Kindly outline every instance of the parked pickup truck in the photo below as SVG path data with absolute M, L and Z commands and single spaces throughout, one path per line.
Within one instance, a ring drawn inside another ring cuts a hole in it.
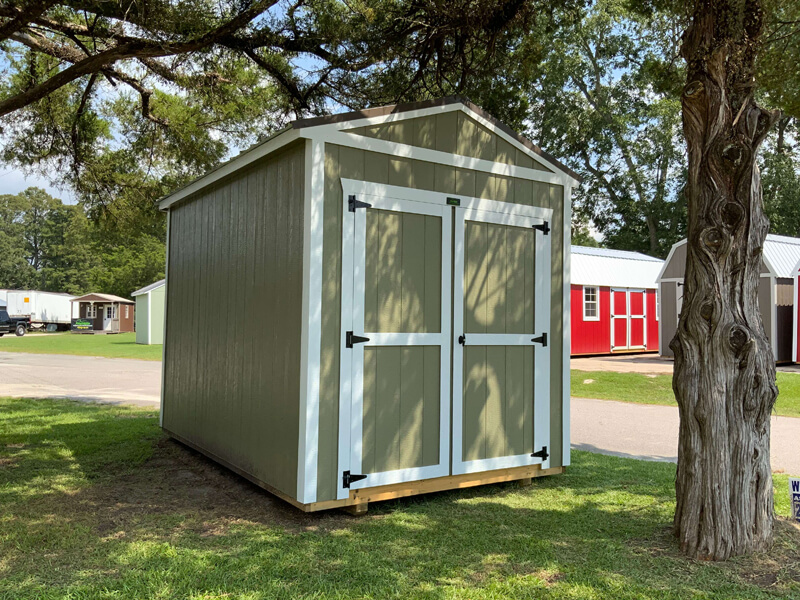
M 30 326 L 30 319 L 27 317 L 10 317 L 7 311 L 0 309 L 0 337 L 8 333 L 14 332 L 17 336 L 24 336 Z

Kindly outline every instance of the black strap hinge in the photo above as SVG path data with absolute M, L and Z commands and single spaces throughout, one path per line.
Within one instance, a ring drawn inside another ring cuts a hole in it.
M 533 343 L 538 343 L 542 344 L 543 347 L 547 347 L 547 340 L 548 336 L 547 333 L 543 333 L 542 335 L 531 339 Z
M 355 195 L 348 195 L 348 212 L 355 212 L 359 208 L 372 208 L 372 205 L 366 202 L 360 201 L 357 200 Z
M 546 461 L 549 457 L 549 452 L 548 454 L 547 446 L 543 446 L 541 450 L 533 453 L 532 452 L 531 457 L 537 457 L 542 459 L 542 461 Z
M 348 470 L 343 472 L 342 477 L 342 482 L 343 488 L 350 488 L 351 484 L 361 480 L 366 479 L 367 475 L 363 474 L 353 474 Z
M 370 338 L 359 336 L 354 335 L 353 331 L 346 331 L 346 348 L 353 348 L 353 344 L 364 343 L 370 341 Z
M 540 224 L 536 224 L 532 226 L 533 229 L 542 231 L 544 235 L 548 235 L 550 231 L 549 223 L 548 221 L 544 221 L 544 222 Z
M 463 334 L 458 337 L 458 343 L 463 346 L 466 342 L 466 338 L 465 334 Z

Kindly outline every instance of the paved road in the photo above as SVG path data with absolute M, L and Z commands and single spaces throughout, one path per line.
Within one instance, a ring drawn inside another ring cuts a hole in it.
M 573 398 L 571 405 L 571 424 L 573 448 L 595 452 L 648 460 L 677 462 L 677 449 L 679 418 L 677 407 L 633 404 L 613 401 Z M 783 472 L 794 475 L 800 475 L 800 453 L 797 448 L 800 437 L 800 418 L 773 416 L 771 422 L 771 460 L 773 471 Z
M 590 357 L 571 358 L 571 366 L 572 370 L 589 371 L 606 371 L 624 373 L 657 374 L 673 374 L 673 359 L 659 357 L 657 354 L 650 353 L 646 354 L 634 354 L 606 355 Z M 796 364 L 778 365 L 778 371 L 800 373 L 800 365 Z
M 72 398 L 87 401 L 158 406 L 162 363 L 156 361 L 0 352 L 0 396 Z M 649 460 L 676 462 L 677 458 L 678 412 L 676 407 L 633 404 L 609 401 L 573 398 L 571 411 L 573 448 Z M 800 475 L 800 453 L 797 449 L 797 442 L 800 438 L 800 419 L 785 417 L 772 417 L 772 465 L 774 470 Z
M 158 405 L 160 393 L 161 362 L 129 359 L 114 359 L 95 357 L 0 352 L 0 396 L 8 396 L 42 398 L 65 398 L 121 404 L 132 404 L 149 406 Z

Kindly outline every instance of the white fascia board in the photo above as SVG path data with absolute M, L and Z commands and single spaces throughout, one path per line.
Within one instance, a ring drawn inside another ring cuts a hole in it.
M 258 145 L 250 150 L 244 152 L 182 188 L 167 196 L 159 202 L 159 210 L 166 210 L 176 203 L 252 163 L 300 138 L 300 130 L 288 128 L 278 133 L 273 137 Z
M 339 130 L 336 126 L 328 125 L 300 130 L 302 136 L 311 139 L 319 139 L 325 142 L 384 154 L 461 168 L 558 185 L 565 186 L 573 180 L 562 173 L 554 173 L 480 159 L 368 137 Z
M 777 279 L 779 276 L 773 266 L 768 259 L 768 257 L 762 252 L 762 260 L 768 271 L 768 274 L 761 274 L 762 277 L 766 275 Z

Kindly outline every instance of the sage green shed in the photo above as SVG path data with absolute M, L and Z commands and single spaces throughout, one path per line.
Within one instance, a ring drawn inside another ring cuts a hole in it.
M 455 97 L 298 121 L 160 202 L 168 217 L 167 292 L 161 419 L 165 432 L 308 512 L 342 505 L 363 511 L 369 502 L 437 490 L 560 473 L 569 463 L 569 261 L 571 188 L 580 181 L 572 171 L 468 101 Z
M 136 344 L 154 345 L 163 344 L 165 296 L 165 280 L 162 279 L 136 291 L 130 295 L 136 300 L 135 320 Z

